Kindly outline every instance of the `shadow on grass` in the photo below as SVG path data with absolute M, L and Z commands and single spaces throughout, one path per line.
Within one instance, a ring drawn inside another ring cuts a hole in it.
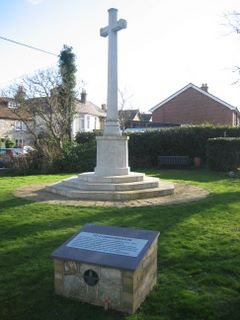
M 29 237 L 43 231 L 50 232 L 60 230 L 78 228 L 87 223 L 94 223 L 119 226 L 120 227 L 127 227 L 147 229 L 147 228 L 158 231 L 160 230 L 162 235 L 175 225 L 187 218 L 193 215 L 199 214 L 205 214 L 213 208 L 221 215 L 229 204 L 233 204 L 240 201 L 240 191 L 235 192 L 228 192 L 216 194 L 212 194 L 207 198 L 198 201 L 181 204 L 172 204 L 164 206 L 153 206 L 130 208 L 96 207 L 67 206 L 56 204 L 47 204 L 39 202 L 38 203 L 23 199 L 16 198 L 7 200 L 1 202 L 1 208 L 6 209 L 18 208 L 16 211 L 11 211 L 11 215 L 15 217 L 18 216 L 20 219 L 17 225 L 12 223 L 6 224 L 2 230 L 2 237 L 5 241 L 15 239 L 19 236 L 27 235 Z M 54 199 L 56 195 L 52 195 Z
M 195 168 L 189 170 L 181 169 L 159 169 L 153 170 L 149 169 L 145 170 L 143 169 L 138 171 L 140 171 L 146 173 L 146 174 L 151 176 L 152 175 L 161 179 L 185 180 L 193 181 L 198 182 L 209 182 L 220 181 L 224 179 L 228 178 L 227 173 L 222 173 L 212 171 L 205 169 L 193 169 Z
M 180 248 L 186 244 L 182 242 L 181 235 L 191 245 L 199 235 L 205 224 L 205 220 L 212 223 L 217 222 L 228 212 L 230 222 L 232 218 L 229 207 L 240 201 L 240 191 L 214 194 L 207 198 L 198 202 L 174 205 L 132 208 L 112 208 L 63 206 L 40 203 L 34 203 L 28 200 L 11 198 L 1 202 L 2 212 L 9 212 L 9 218 L 1 228 L 2 246 L 0 269 L 0 318 L 4 320 L 31 320 L 84 319 L 113 320 L 128 319 L 126 315 L 113 312 L 106 312 L 101 308 L 88 305 L 55 296 L 53 289 L 53 264 L 49 257 L 52 251 L 66 240 L 83 225 L 87 223 L 92 223 L 161 231 L 159 251 L 159 279 L 158 284 L 142 307 L 137 315 L 129 318 L 142 320 L 171 319 L 194 319 L 198 320 L 207 319 L 226 319 L 237 320 L 240 302 L 234 286 L 231 281 L 235 281 L 239 269 L 233 269 L 236 264 L 235 251 L 231 242 L 225 247 L 219 247 L 222 253 L 212 251 L 212 237 L 204 244 L 211 249 L 208 254 L 201 253 L 200 249 L 186 247 L 179 255 Z M 176 178 L 186 180 L 186 172 L 179 170 L 177 178 L 175 170 L 156 173 L 161 177 L 171 179 Z M 215 174 L 201 178 L 197 172 L 195 181 L 213 182 L 223 178 L 215 178 Z M 198 218 L 198 225 L 184 226 L 184 221 L 191 218 Z M 215 274 L 223 273 L 224 269 L 230 276 L 224 274 L 223 278 L 216 278 Z M 194 181 L 194 177 L 188 170 L 188 175 Z M 229 251 L 226 256 L 227 247 Z M 17 215 L 19 220 L 15 219 Z
M 14 198 L 11 198 L 7 200 L 1 201 L 0 199 L 0 211 L 4 209 L 8 209 L 12 208 L 19 207 L 29 204 L 33 203 L 32 202 L 32 201 L 24 199 L 17 198 L 13 197 Z M 17 214 L 17 212 L 14 213 Z
M 161 237 L 174 227 L 189 217 L 199 215 L 209 217 L 214 207 L 214 217 L 220 216 L 225 212 L 228 205 L 232 205 L 240 200 L 240 192 L 229 192 L 213 195 L 206 199 L 192 203 L 174 205 L 132 208 L 105 208 L 97 207 L 93 208 L 83 207 L 60 206 L 44 204 L 38 204 L 19 199 L 15 200 L 16 204 L 14 206 L 11 200 L 6 201 L 4 208 L 11 208 L 23 206 L 16 211 L 13 211 L 14 219 L 17 214 L 20 219 L 17 224 L 9 222 L 1 229 L 2 247 L 10 241 L 16 242 L 16 239 L 23 239 L 23 242 L 19 246 L 23 250 L 32 246 L 36 246 L 36 241 L 25 241 L 24 239 L 39 239 L 39 245 L 37 250 L 41 249 L 41 244 L 45 243 L 46 239 L 44 237 L 50 238 L 50 243 L 43 245 L 53 249 L 65 241 L 82 226 L 87 223 L 92 223 L 134 228 L 155 230 L 161 232 Z M 17 246 L 10 246 L 8 253 L 15 254 L 20 250 Z M 50 245 L 52 240 L 53 246 Z

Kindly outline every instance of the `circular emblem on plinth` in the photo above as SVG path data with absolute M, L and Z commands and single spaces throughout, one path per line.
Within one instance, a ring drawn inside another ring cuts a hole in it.
M 86 284 L 90 286 L 94 286 L 98 283 L 99 279 L 98 274 L 94 271 L 90 269 L 84 272 L 84 280 Z

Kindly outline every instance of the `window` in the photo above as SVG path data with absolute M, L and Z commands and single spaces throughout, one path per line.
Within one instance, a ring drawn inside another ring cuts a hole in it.
M 84 116 L 82 115 L 80 115 L 80 130 L 84 130 Z
M 15 143 L 17 148 L 19 148 L 20 146 L 20 148 L 24 146 L 25 142 L 23 139 L 15 139 Z
M 90 116 L 88 114 L 87 119 L 87 129 L 90 129 Z
M 8 108 L 15 109 L 17 107 L 17 103 L 14 101 L 9 101 L 8 104 Z
M 25 123 L 22 121 L 16 121 L 15 124 L 15 129 L 18 131 L 26 131 L 27 129 Z

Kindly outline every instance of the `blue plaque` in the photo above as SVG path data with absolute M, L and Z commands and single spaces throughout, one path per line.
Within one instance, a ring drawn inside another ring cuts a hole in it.
M 111 235 L 97 233 L 85 232 L 81 232 L 75 236 L 66 246 L 68 247 L 86 250 L 104 253 L 111 254 L 127 256 L 132 257 L 137 257 L 148 241 L 149 240 L 135 238 L 115 236 Z

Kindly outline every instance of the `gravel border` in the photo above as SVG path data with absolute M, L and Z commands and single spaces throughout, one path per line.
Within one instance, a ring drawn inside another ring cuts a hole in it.
M 185 203 L 202 199 L 207 197 L 210 194 L 207 190 L 187 184 L 180 184 L 174 183 L 175 189 L 174 194 L 160 197 L 144 199 L 133 200 L 123 201 L 100 201 L 78 200 L 72 199 L 54 194 L 51 193 L 45 190 L 45 187 L 49 184 L 41 184 L 29 185 L 16 189 L 15 196 L 21 198 L 37 202 L 52 204 L 58 204 L 70 206 L 105 207 L 131 207 L 154 206 L 174 204 Z

